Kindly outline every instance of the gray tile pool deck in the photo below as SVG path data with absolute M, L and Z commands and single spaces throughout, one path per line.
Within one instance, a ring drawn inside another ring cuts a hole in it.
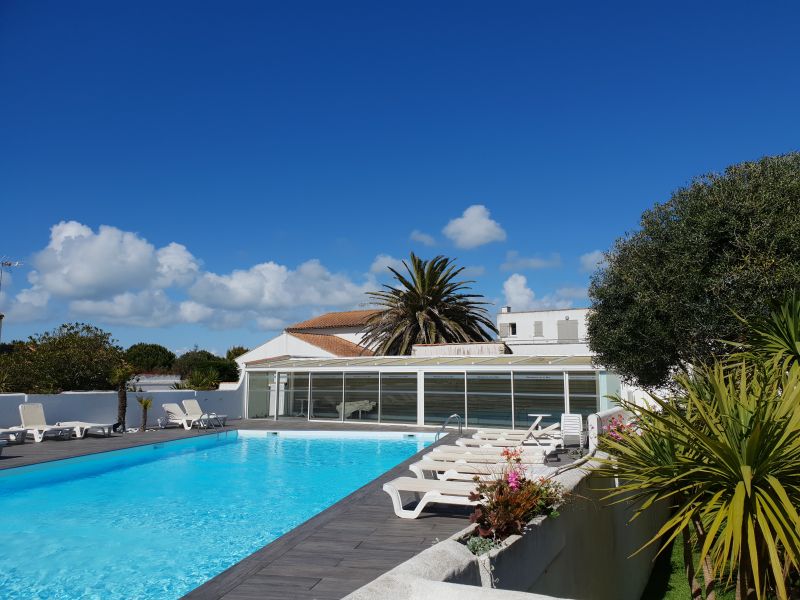
M 301 598 L 326 600 L 341 598 L 403 562 L 441 539 L 447 538 L 468 525 L 467 508 L 435 506 L 415 520 L 401 519 L 395 515 L 388 495 L 382 491 L 383 483 L 396 477 L 409 475 L 408 465 L 428 449 L 410 458 L 187 594 L 185 598 L 193 600 L 232 600 Z M 205 431 L 168 429 L 138 434 L 114 435 L 110 438 L 88 437 L 84 440 L 50 441 L 7 446 L 0 460 L 0 469 L 209 434 Z M 250 420 L 232 422 L 227 429 L 403 431 L 410 433 L 425 428 L 309 422 L 301 420 Z M 439 443 L 452 443 L 456 436 L 451 434 Z M 570 461 L 564 456 L 562 464 Z

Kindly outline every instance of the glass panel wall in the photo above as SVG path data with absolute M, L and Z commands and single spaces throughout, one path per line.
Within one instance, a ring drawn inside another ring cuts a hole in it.
M 322 373 L 311 373 L 311 405 L 309 411 L 309 419 L 326 419 L 341 420 L 341 413 L 343 398 L 343 372 Z
M 425 399 L 425 424 L 432 425 L 440 425 L 451 415 L 456 413 L 465 418 L 465 373 L 425 373 L 424 385 Z
M 286 377 L 285 388 L 282 399 L 282 404 L 278 415 L 288 417 L 307 417 L 308 411 L 309 373 L 305 372 L 299 372 L 297 373 L 288 373 Z
M 569 400 L 570 412 L 581 414 L 585 417 L 598 411 L 597 375 L 594 373 L 568 373 L 569 389 Z
M 270 372 L 265 373 L 257 372 L 248 373 L 248 418 L 264 418 L 268 417 L 269 386 L 274 374 Z
M 386 422 L 417 423 L 417 373 L 381 373 L 381 397 L 380 420 Z
M 467 427 L 491 427 L 512 428 L 511 379 L 511 372 L 503 373 L 475 373 L 467 375 Z
M 541 425 L 546 426 L 560 421 L 561 415 L 565 410 L 563 373 L 537 372 L 514 372 L 514 396 L 515 426 L 519 429 L 527 429 L 536 419 L 527 415 L 536 413 L 551 415 L 543 417 Z
M 378 392 L 379 380 L 378 373 L 349 373 L 345 374 L 345 392 L 344 419 L 348 421 L 377 421 L 379 416 L 379 396 Z

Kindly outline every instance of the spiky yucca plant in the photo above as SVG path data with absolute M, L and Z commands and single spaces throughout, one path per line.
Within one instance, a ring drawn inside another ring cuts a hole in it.
M 662 550 L 679 535 L 684 537 L 685 560 L 692 561 L 689 540 L 695 544 L 706 583 L 706 599 L 713 597 L 714 580 L 723 577 L 736 580 L 737 598 L 790 597 L 789 582 L 796 578 L 800 567 L 800 456 L 800 362 L 791 359 L 798 330 L 784 326 L 792 314 L 791 301 L 758 326 L 747 351 L 708 367 L 698 367 L 690 374 L 678 377 L 679 395 L 666 399 L 655 398 L 654 409 L 619 401 L 638 418 L 638 432 L 603 441 L 611 455 L 599 470 L 602 475 L 620 478 L 621 485 L 608 495 L 625 501 L 636 498 L 642 502 L 639 513 L 657 502 L 669 502 L 673 510 L 670 518 L 649 544 L 663 540 Z M 702 597 L 693 581 L 695 565 L 687 564 L 687 575 L 696 597 Z M 777 336 L 767 335 L 770 321 L 776 330 L 790 334 Z
M 379 309 L 367 322 L 366 333 L 361 343 L 384 355 L 409 355 L 414 344 L 474 342 L 491 341 L 493 333 L 498 333 L 480 295 L 469 293 L 471 281 L 460 281 L 456 279 L 464 270 L 455 265 L 452 259 L 441 256 L 428 260 L 421 259 L 412 253 L 409 262 L 403 261 L 407 276 L 390 267 L 399 286 L 383 285 L 385 289 L 369 294 Z

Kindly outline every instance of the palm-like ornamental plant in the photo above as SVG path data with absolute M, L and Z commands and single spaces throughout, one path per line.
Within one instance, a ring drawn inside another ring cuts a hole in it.
M 776 347 L 771 351 L 756 333 L 750 352 L 736 354 L 740 362 L 724 361 L 678 378 L 679 396 L 669 399 L 655 399 L 657 406 L 653 409 L 621 403 L 638 418 L 638 432 L 603 441 L 610 455 L 599 471 L 606 476 L 618 477 L 621 485 L 609 494 L 624 501 L 635 499 L 642 501 L 639 513 L 657 502 L 669 502 L 673 510 L 668 521 L 649 543 L 666 540 L 661 550 L 680 534 L 695 541 L 706 580 L 706 598 L 712 597 L 714 578 L 736 579 L 737 598 L 791 597 L 786 583 L 796 578 L 800 564 L 800 451 L 800 363 L 787 359 L 787 352 Z M 686 567 L 692 585 L 693 565 Z M 779 312 L 772 320 L 782 320 Z
M 469 293 L 471 281 L 461 281 L 455 280 L 463 270 L 455 265 L 452 259 L 440 256 L 424 261 L 412 253 L 409 262 L 403 261 L 407 276 L 390 267 L 399 286 L 384 285 L 384 290 L 369 293 L 375 304 L 381 307 L 368 321 L 362 344 L 384 355 L 409 355 L 413 344 L 453 343 L 490 341 L 497 331 L 480 295 Z

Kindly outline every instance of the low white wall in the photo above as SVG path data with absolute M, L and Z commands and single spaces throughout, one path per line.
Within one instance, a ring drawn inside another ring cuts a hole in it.
M 117 391 L 94 391 L 92 392 L 67 392 L 59 394 L 0 394 L 0 427 L 8 427 L 20 424 L 18 405 L 26 402 L 43 404 L 46 418 L 49 423 L 78 420 L 82 421 L 104 423 L 115 423 L 117 419 Z M 213 390 L 209 391 L 177 390 L 141 392 L 128 392 L 128 405 L 126 415 L 126 427 L 138 427 L 141 423 L 141 408 L 136 400 L 139 396 L 153 397 L 153 404 L 148 413 L 148 425 L 155 426 L 158 418 L 163 416 L 162 404 L 169 402 L 180 403 L 183 399 L 197 398 L 204 411 L 227 415 L 231 419 L 241 419 L 243 412 L 243 385 L 233 390 Z
M 612 418 L 622 418 L 624 423 L 629 423 L 634 414 L 619 407 L 615 407 L 588 416 L 587 421 L 589 440 L 589 448 L 590 452 L 595 450 L 598 445 L 600 436 L 607 433 L 609 424 L 611 423 Z
M 451 589 L 446 597 L 455 597 L 463 585 L 479 586 L 488 598 L 495 595 L 488 588 L 526 592 L 550 597 L 580 600 L 639 600 L 650 575 L 655 548 L 651 547 L 633 557 L 633 553 L 656 533 L 667 517 L 667 506 L 653 507 L 629 524 L 635 506 L 625 503 L 611 506 L 603 497 L 613 481 L 603 480 L 585 470 L 576 469 L 556 476 L 571 496 L 556 518 L 539 518 L 533 521 L 524 535 L 510 537 L 503 547 L 479 558 L 474 556 L 458 540 L 473 530 L 473 525 L 426 550 L 348 596 L 352 600 L 403 599 L 422 598 L 436 588 L 436 597 L 443 597 L 448 583 Z

